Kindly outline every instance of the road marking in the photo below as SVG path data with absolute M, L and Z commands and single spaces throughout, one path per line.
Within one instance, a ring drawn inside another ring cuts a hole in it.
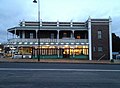
M 83 72 L 120 72 L 120 70 L 109 70 L 95 69 L 40 69 L 26 68 L 0 68 L 0 71 L 70 71 Z

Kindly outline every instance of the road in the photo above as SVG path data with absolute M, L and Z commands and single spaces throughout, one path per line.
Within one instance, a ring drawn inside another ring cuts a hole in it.
M 99 64 L 68 64 L 42 63 L 0 63 L 0 88 L 119 88 L 120 86 L 120 65 Z

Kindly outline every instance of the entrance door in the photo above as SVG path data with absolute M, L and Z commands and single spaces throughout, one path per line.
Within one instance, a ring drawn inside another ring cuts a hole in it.
M 70 58 L 70 48 L 65 48 L 63 54 L 63 58 Z

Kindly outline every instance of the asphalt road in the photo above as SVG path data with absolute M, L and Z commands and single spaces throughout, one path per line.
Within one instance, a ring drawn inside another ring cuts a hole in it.
M 0 63 L 0 88 L 120 88 L 120 65 L 99 64 L 59 64 L 41 63 Z

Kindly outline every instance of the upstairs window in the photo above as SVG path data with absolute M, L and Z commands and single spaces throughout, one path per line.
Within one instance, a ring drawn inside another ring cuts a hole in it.
M 77 36 L 77 39 L 81 39 L 81 37 L 79 36 Z
M 67 33 L 65 31 L 63 34 L 64 39 L 65 38 L 67 37 Z
M 102 31 L 98 31 L 98 39 L 102 39 Z
M 51 39 L 54 39 L 54 33 L 51 34 Z
M 30 33 L 30 39 L 33 39 L 33 33 Z

